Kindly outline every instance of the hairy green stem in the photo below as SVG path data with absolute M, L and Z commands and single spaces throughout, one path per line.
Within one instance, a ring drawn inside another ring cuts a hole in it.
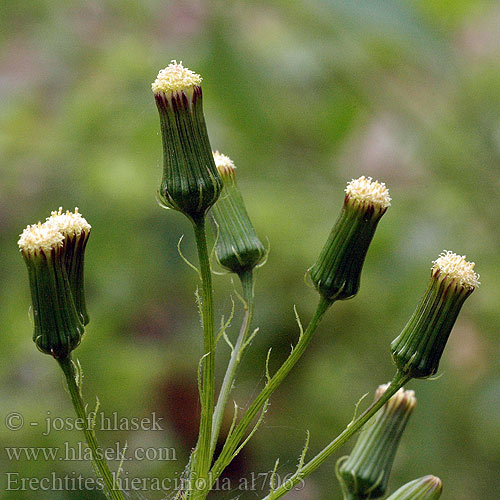
M 85 403 L 82 396 L 79 384 L 77 383 L 75 366 L 70 356 L 57 360 L 65 376 L 70 396 L 77 416 L 82 421 L 83 430 L 88 446 L 92 453 L 92 461 L 96 472 L 102 479 L 109 495 L 112 500 L 125 500 L 123 494 L 117 487 L 115 483 L 115 479 L 109 468 L 109 466 L 103 456 L 103 451 L 98 444 L 93 427 L 92 421 L 87 412 Z
M 196 485 L 205 483 L 211 463 L 211 446 L 212 416 L 214 405 L 215 368 L 215 349 L 213 295 L 211 271 L 206 238 L 205 217 L 193 221 L 194 231 L 198 253 L 202 285 L 202 294 L 201 309 L 204 337 L 203 353 L 204 353 L 201 390 L 200 398 L 201 402 L 201 411 L 198 442 L 194 454 L 193 459 L 191 479 L 194 480 L 191 495 L 192 499 L 198 498 L 200 489 Z
M 245 313 L 238 337 L 233 349 L 231 356 L 223 381 L 215 409 L 213 418 L 212 427 L 211 454 L 213 456 L 220 430 L 224 413 L 235 378 L 236 373 L 241 357 L 242 351 L 249 334 L 252 322 L 254 311 L 254 284 L 253 273 L 251 270 L 240 274 L 240 278 L 243 291 L 243 297 L 245 301 Z
M 314 315 L 305 331 L 300 337 L 298 342 L 288 357 L 274 375 L 273 375 L 259 394 L 254 400 L 240 421 L 228 437 L 220 454 L 210 472 L 210 480 L 207 489 L 204 493 L 206 495 L 214 483 L 233 458 L 234 453 L 242 441 L 246 432 L 254 420 L 256 416 L 263 408 L 269 398 L 285 378 L 302 355 L 311 340 L 318 325 L 324 315 L 333 302 L 325 299 L 321 297 Z
M 273 491 L 262 500 L 275 500 L 281 497 L 291 490 L 306 477 L 320 466 L 330 455 L 341 447 L 346 442 L 369 420 L 377 413 L 377 411 L 411 378 L 406 375 L 398 371 L 386 391 L 375 401 L 357 418 L 346 427 L 344 431 L 298 471 L 280 487 Z

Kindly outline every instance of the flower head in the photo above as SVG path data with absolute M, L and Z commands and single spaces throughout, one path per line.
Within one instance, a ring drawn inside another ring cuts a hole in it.
M 404 430 L 411 415 L 416 405 L 416 399 L 413 391 L 401 389 L 392 396 L 378 412 L 371 423 L 364 427 L 350 455 L 338 461 L 337 474 L 346 498 L 372 499 L 379 498 L 385 494 L 389 477 L 396 452 Z M 378 387 L 375 397 L 376 400 L 387 390 L 389 383 Z
M 64 358 L 77 347 L 84 332 L 84 324 L 88 323 L 83 294 L 83 254 L 90 230 L 90 226 L 76 208 L 74 213 L 69 212 L 63 213 L 60 208 L 58 212 L 53 212 L 46 222 L 27 226 L 21 235 L 18 244 L 28 269 L 31 293 L 34 322 L 33 340 L 41 351 L 57 358 Z
M 233 161 L 227 156 L 217 151 L 213 153 L 215 165 L 222 179 L 224 187 L 218 200 L 213 207 L 211 213 L 216 226 L 217 239 L 216 246 L 216 255 L 220 264 L 230 271 L 239 274 L 252 270 L 261 262 L 265 255 L 265 248 L 257 235 L 248 215 L 243 199 L 236 183 L 235 168 Z
M 431 376 L 437 372 L 440 360 L 449 336 L 463 304 L 467 298 L 479 284 L 479 275 L 474 272 L 474 262 L 467 262 L 465 256 L 461 256 L 449 251 L 444 251 L 433 263 L 430 282 L 424 295 L 407 324 L 399 335 L 391 344 L 392 357 L 399 370 L 408 375 L 415 378 L 423 378 Z
M 400 488 L 386 500 L 437 500 L 440 498 L 442 491 L 442 482 L 438 477 L 430 475 L 425 476 L 410 482 Z
M 163 149 L 163 175 L 158 195 L 159 202 L 165 207 L 178 210 L 193 220 L 202 218 L 216 201 L 222 188 L 222 181 L 215 167 L 203 113 L 202 100 L 201 77 L 174 60 L 167 67 L 160 71 L 152 87 L 160 119 Z
M 390 205 L 390 199 L 388 190 L 384 184 L 363 176 L 348 183 L 345 190 L 346 194 L 342 211 L 316 263 L 310 270 L 310 276 L 319 293 L 326 299 L 330 301 L 347 299 L 353 297 L 359 289 L 361 273 L 365 257 L 379 221 Z
M 62 250 L 62 257 L 65 267 L 68 279 L 72 292 L 75 305 L 84 325 L 88 325 L 89 317 L 86 306 L 84 287 L 84 256 L 87 243 L 90 234 L 91 226 L 87 221 L 79 212 L 78 206 L 73 212 L 68 210 L 64 212 L 61 206 L 58 211 L 52 211 L 51 216 L 47 218 L 45 224 L 58 230 L 64 236 L 64 242 Z

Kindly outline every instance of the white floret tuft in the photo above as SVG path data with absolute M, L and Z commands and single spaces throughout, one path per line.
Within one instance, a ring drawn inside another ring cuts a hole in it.
M 473 289 L 480 285 L 479 276 L 474 270 L 475 264 L 474 262 L 468 262 L 465 255 L 461 256 L 451 251 L 444 250 L 440 255 L 433 263 L 432 272 L 439 272 L 450 278 L 458 281 L 460 285 Z
M 223 154 L 216 150 L 213 154 L 214 162 L 219 173 L 223 177 L 229 175 L 233 176 L 236 168 L 231 158 Z
M 90 224 L 86 220 L 79 212 L 77 206 L 74 212 L 66 211 L 64 213 L 61 206 L 58 211 L 52 211 L 50 217 L 48 217 L 45 224 L 52 226 L 63 234 L 63 236 L 70 235 L 75 235 L 79 236 L 82 232 L 89 232 L 91 228 Z
M 403 405 L 408 408 L 413 408 L 416 404 L 417 401 L 413 390 L 405 390 L 404 388 L 400 388 L 389 400 L 386 404 L 389 407 L 393 407 L 397 408 Z M 390 383 L 379 385 L 376 391 L 375 398 L 377 399 L 387 390 L 390 385 Z
M 63 234 L 56 228 L 46 224 L 39 223 L 37 224 L 29 225 L 25 228 L 18 241 L 19 248 L 24 252 L 28 253 L 45 252 L 49 252 L 53 249 L 62 247 L 64 238 Z
M 152 84 L 152 89 L 155 94 L 162 92 L 165 93 L 191 89 L 195 86 L 199 86 L 202 80 L 201 76 L 188 69 L 183 66 L 182 61 L 178 64 L 176 60 L 172 60 L 170 64 L 159 72 L 157 77 Z
M 391 199 L 389 195 L 389 191 L 385 184 L 377 181 L 373 181 L 371 177 L 362 176 L 357 179 L 354 179 L 348 183 L 345 191 L 349 197 L 364 202 L 368 202 L 379 206 L 384 209 L 390 206 Z

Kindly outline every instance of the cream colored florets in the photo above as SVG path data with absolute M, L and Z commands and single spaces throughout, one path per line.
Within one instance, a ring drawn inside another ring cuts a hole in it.
M 402 406 L 402 405 L 407 408 L 411 408 L 415 407 L 417 401 L 413 390 L 405 390 L 404 388 L 400 388 L 389 400 L 386 405 L 391 408 L 396 408 Z M 388 383 L 379 386 L 376 391 L 375 398 L 378 399 L 387 389 L 391 385 Z
M 232 160 L 227 156 L 223 154 L 216 150 L 213 154 L 214 162 L 220 175 L 223 177 L 229 175 L 233 176 L 236 168 Z
M 74 235 L 78 236 L 83 232 L 90 232 L 91 226 L 82 216 L 76 207 L 74 213 L 69 211 L 63 212 L 61 206 L 58 211 L 52 211 L 51 216 L 47 218 L 46 222 L 32 225 L 28 225 L 21 235 L 18 241 L 19 248 L 25 253 L 48 252 L 53 249 L 62 247 L 66 235 Z
M 451 251 L 444 250 L 440 255 L 433 263 L 432 273 L 439 272 L 451 279 L 457 280 L 460 285 L 473 289 L 480 285 L 479 279 L 479 275 L 474 271 L 475 263 L 466 261 L 466 256 L 460 256 Z
M 46 224 L 47 223 L 42 224 L 39 222 L 38 224 L 28 225 L 20 236 L 18 243 L 20 250 L 27 253 L 35 253 L 39 251 L 44 251 L 49 252 L 54 248 L 62 247 L 64 238 L 63 234 L 54 227 Z
M 362 176 L 357 179 L 354 179 L 348 183 L 345 191 L 349 197 L 364 202 L 368 202 L 379 206 L 384 209 L 390 206 L 391 199 L 389 195 L 389 191 L 384 183 L 380 183 L 377 181 L 373 181 L 371 177 Z
M 178 63 L 176 60 L 172 60 L 170 64 L 159 72 L 157 78 L 152 84 L 152 89 L 154 93 L 165 93 L 191 89 L 195 86 L 199 86 L 202 80 L 201 76 L 188 69 L 183 66 L 182 62 Z
M 84 231 L 89 232 L 91 228 L 90 224 L 82 216 L 79 212 L 77 206 L 74 212 L 67 211 L 63 212 L 61 206 L 58 211 L 52 211 L 51 216 L 47 218 L 46 224 L 50 225 L 60 231 L 64 236 L 69 235 L 79 235 Z

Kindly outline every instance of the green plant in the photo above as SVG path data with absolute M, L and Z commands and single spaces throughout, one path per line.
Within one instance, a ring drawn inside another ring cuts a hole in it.
M 184 480 L 176 492 L 176 498 L 187 500 L 205 499 L 225 470 L 258 429 L 271 397 L 304 353 L 323 317 L 337 301 L 352 298 L 358 292 L 364 260 L 378 224 L 390 205 L 389 191 L 384 184 L 363 176 L 348 183 L 342 210 L 318 259 L 308 274 L 319 295 L 317 310 L 304 330 L 297 314 L 300 336 L 289 355 L 273 375 L 266 366 L 266 383 L 241 417 L 235 405 L 233 421 L 220 453 L 215 456 L 215 445 L 220 432 L 222 419 L 243 351 L 249 347 L 257 331 L 252 329 L 254 306 L 254 270 L 265 261 L 266 251 L 251 223 L 237 185 L 234 165 L 228 157 L 211 151 L 202 108 L 201 77 L 174 61 L 160 72 L 152 87 L 159 112 L 164 154 L 163 176 L 158 194 L 160 205 L 184 214 L 192 224 L 198 252 L 199 268 L 189 263 L 198 273 L 201 283 L 201 294 L 198 299 L 203 329 L 204 346 L 200 358 L 198 381 L 201 410 L 198 441 L 187 466 Z M 378 415 L 372 427 L 365 428 L 350 458 L 339 464 L 338 473 L 346 499 L 376 498 L 384 495 L 390 466 L 408 416 L 406 406 L 401 420 L 398 409 L 402 399 L 414 407 L 413 393 L 400 391 L 413 378 L 426 378 L 436 373 L 445 344 L 464 301 L 479 284 L 474 264 L 448 250 L 434 261 L 427 291 L 404 329 L 391 345 L 396 372 L 392 381 L 379 391 L 371 405 L 349 423 L 343 431 L 312 458 L 307 461 L 308 441 L 300 455 L 298 466 L 286 481 L 279 482 L 274 468 L 265 500 L 280 498 L 299 484 L 345 443 L 373 417 Z M 96 473 L 108 498 L 124 499 L 119 473 L 112 473 L 100 450 L 94 431 L 95 423 L 83 400 L 81 389 L 81 366 L 72 360 L 72 352 L 79 344 L 88 320 L 83 291 L 83 260 L 91 225 L 75 209 L 75 213 L 54 212 L 46 221 L 26 228 L 18 242 L 28 267 L 35 324 L 34 341 L 41 351 L 54 357 L 64 373 L 72 401 L 91 454 Z M 216 332 L 215 328 L 211 265 L 206 230 L 209 216 L 215 228 L 215 255 L 222 266 L 239 277 L 245 314 L 237 341 L 231 345 L 226 332 L 228 321 Z M 424 478 L 402 488 L 391 497 L 417 500 L 439 497 L 441 487 L 436 479 Z M 216 398 L 215 358 L 217 343 L 223 337 L 230 343 L 232 352 L 221 387 Z

